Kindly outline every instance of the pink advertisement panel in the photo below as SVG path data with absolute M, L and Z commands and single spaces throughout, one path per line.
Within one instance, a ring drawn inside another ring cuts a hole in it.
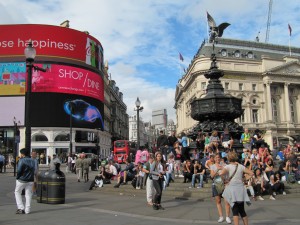
M 24 50 L 29 40 L 31 40 L 34 48 L 36 49 L 37 55 L 36 60 L 39 60 L 39 56 L 48 57 L 52 59 L 58 58 L 63 59 L 74 60 L 82 62 L 101 70 L 103 69 L 103 48 L 101 44 L 98 40 L 84 32 L 68 28 L 49 25 L 27 24 L 20 24 L 16 25 L 0 25 L 0 61 L 2 57 L 24 57 Z
M 87 70 L 75 67 L 62 65 L 50 64 L 46 64 L 38 65 L 37 66 L 45 68 L 47 72 L 34 71 L 32 75 L 32 92 L 45 92 L 62 93 L 73 94 L 91 97 L 103 101 L 104 99 L 104 85 L 102 77 L 98 74 Z
M 36 64 L 36 66 L 46 69 L 46 72 L 37 71 L 33 71 L 32 78 L 32 92 L 47 92 L 62 93 L 73 94 L 91 97 L 103 101 L 104 99 L 104 85 L 102 76 L 98 74 L 85 69 L 70 66 L 54 64 Z M 0 63 L 0 96 L 10 96 L 25 95 L 27 73 L 26 72 L 26 67 L 25 63 L 15 62 L 10 63 Z

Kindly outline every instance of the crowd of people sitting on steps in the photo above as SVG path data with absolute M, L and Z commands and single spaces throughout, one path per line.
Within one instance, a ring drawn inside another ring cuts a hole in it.
M 157 140 L 157 150 L 154 154 L 150 152 L 147 161 L 141 161 L 137 156 L 134 160 L 126 159 L 122 170 L 120 165 L 110 160 L 107 165 L 100 167 L 100 173 L 95 178 L 90 187 L 90 191 L 95 187 L 100 187 L 104 184 L 109 184 L 112 179 L 116 180 L 114 188 L 119 188 L 129 182 L 137 189 L 146 189 L 147 197 L 147 204 L 152 205 L 155 210 L 163 209 L 160 203 L 163 190 L 167 189 L 171 182 L 175 182 L 177 177 L 183 177 L 183 183 L 189 184 L 186 187 L 202 189 L 206 184 L 208 187 L 212 186 L 212 196 L 215 197 L 219 218 L 218 222 L 223 222 L 224 218 L 222 214 L 221 199 L 222 192 L 218 191 L 218 178 L 226 181 L 226 176 L 215 175 L 231 163 L 228 157 L 232 153 L 236 154 L 236 160 L 233 162 L 240 165 L 243 173 L 242 180 L 247 196 L 254 201 L 259 200 L 264 200 L 267 195 L 269 199 L 274 200 L 278 194 L 286 195 L 285 186 L 286 182 L 293 183 L 300 182 L 300 159 L 297 158 L 298 150 L 289 145 L 280 148 L 276 155 L 270 150 L 261 133 L 252 133 L 251 135 L 247 128 L 241 136 L 240 141 L 243 146 L 243 151 L 237 154 L 233 148 L 233 140 L 227 128 L 220 135 L 216 130 L 209 134 L 204 134 L 200 132 L 196 140 L 196 148 L 190 148 L 188 144 L 188 136 L 183 132 L 178 138 L 173 131 L 170 136 L 166 136 L 162 130 Z M 234 205 L 225 202 L 226 208 L 226 222 L 231 223 L 229 216 L 230 206 L 233 211 Z M 240 208 L 244 207 L 239 205 L 236 210 L 242 217 L 246 215 Z M 212 185 L 207 183 L 212 179 Z

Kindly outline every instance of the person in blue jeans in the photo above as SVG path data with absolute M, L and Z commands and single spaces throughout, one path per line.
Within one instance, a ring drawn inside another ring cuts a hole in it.
M 199 182 L 199 184 L 197 188 L 202 188 L 203 186 L 203 181 L 205 172 L 205 168 L 202 165 L 198 160 L 196 160 L 194 166 L 194 173 L 192 177 L 191 188 L 194 188 L 195 186 L 195 184 L 196 178 Z

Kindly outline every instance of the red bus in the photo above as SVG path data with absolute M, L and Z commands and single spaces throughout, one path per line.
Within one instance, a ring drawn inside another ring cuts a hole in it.
M 136 150 L 133 144 L 133 143 L 127 140 L 116 140 L 118 141 L 114 141 L 113 148 L 114 157 L 114 161 L 120 163 L 124 163 L 125 161 L 128 157 L 130 153 L 132 153 L 134 157 Z M 133 158 L 132 160 L 134 160 Z

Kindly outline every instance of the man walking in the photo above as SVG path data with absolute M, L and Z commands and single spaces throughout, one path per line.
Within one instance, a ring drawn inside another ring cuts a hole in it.
M 174 156 L 176 155 L 175 148 L 174 150 L 174 145 L 178 140 L 175 134 L 175 131 L 172 131 L 171 135 L 168 137 L 169 151 L 170 154 L 172 152 Z
M 29 214 L 31 209 L 32 191 L 34 181 L 35 169 L 35 163 L 33 159 L 28 155 L 30 155 L 30 151 L 24 148 L 20 150 L 20 159 L 18 163 L 17 172 L 16 183 L 15 192 L 15 196 L 17 207 L 16 215 L 17 214 Z M 26 201 L 24 206 L 22 199 L 22 190 L 25 189 L 25 197 Z
M 165 135 L 163 130 L 160 130 L 160 134 L 158 138 L 157 139 L 157 147 L 159 151 L 161 151 L 165 161 L 167 160 L 167 151 L 169 146 L 168 145 L 168 137 Z
M 81 179 L 83 175 L 82 176 L 83 170 L 83 158 L 82 156 L 84 155 L 80 154 L 79 155 L 79 156 L 76 160 L 75 165 L 77 177 L 78 182 L 80 182 L 80 178 Z

